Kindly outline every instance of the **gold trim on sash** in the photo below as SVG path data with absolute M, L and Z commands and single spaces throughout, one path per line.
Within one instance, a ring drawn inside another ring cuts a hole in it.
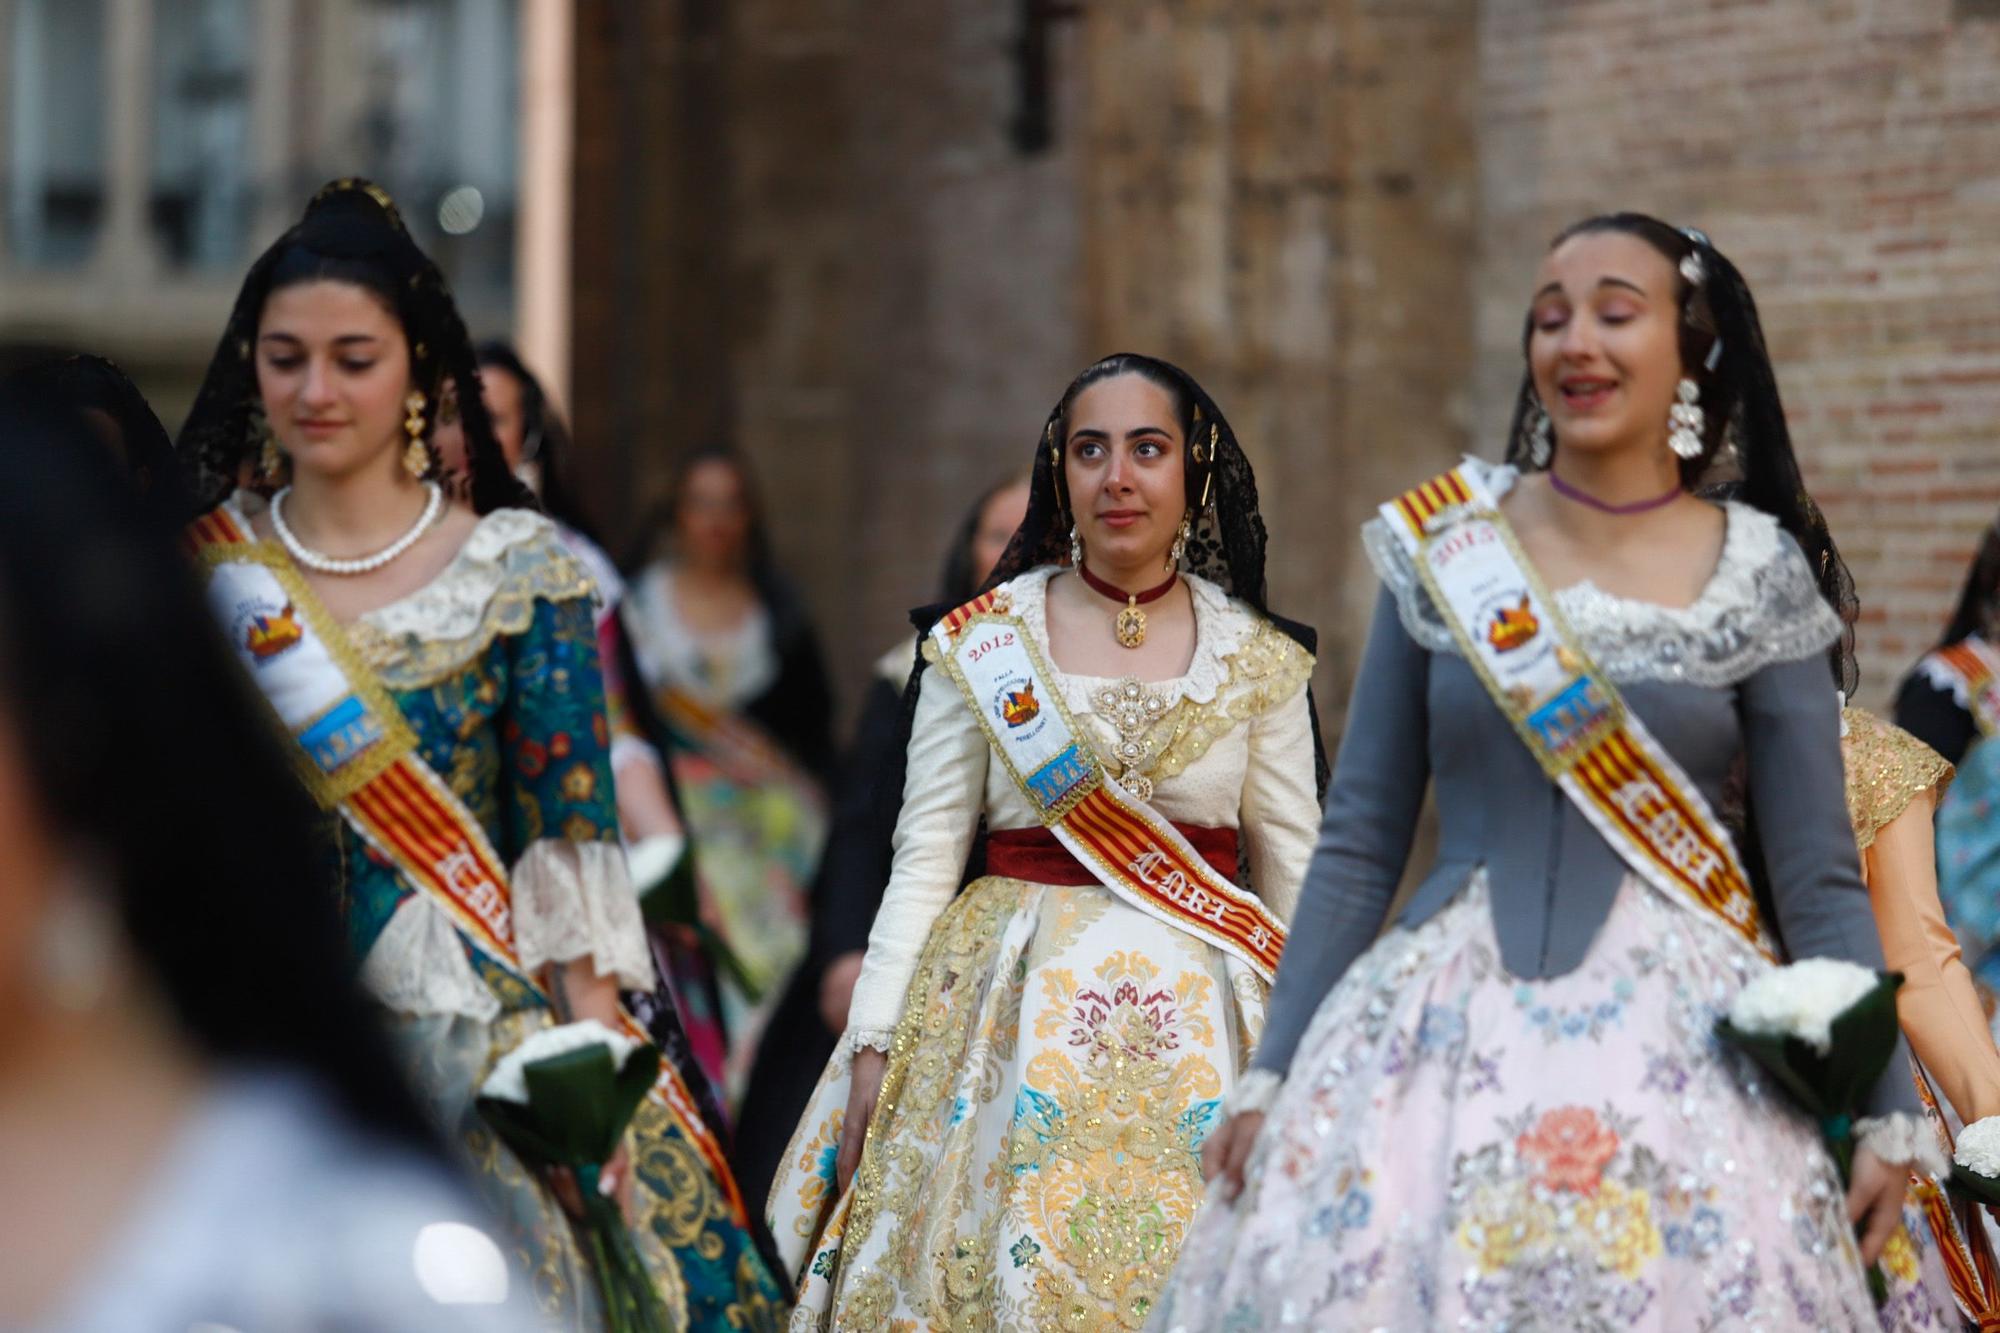
M 996 756 L 1043 823 L 1101 883 L 1128 904 L 1240 959 L 1269 984 L 1285 943 L 1285 927 L 1258 898 L 1220 876 L 1169 821 L 1105 775 L 1101 762 L 1070 714 L 1053 674 L 1023 622 L 1011 614 L 1003 594 L 989 593 L 946 616 L 932 631 L 938 661 L 959 689 Z M 976 664 L 987 688 L 972 679 L 962 654 Z M 1022 733 L 1037 741 L 1032 752 L 1022 748 Z M 1021 754 L 1032 754 L 1034 761 L 1024 772 Z M 981 636 L 988 625 L 1000 632 Z
M 1628 707 L 1567 623 L 1478 474 L 1461 468 L 1425 483 L 1380 507 L 1469 666 L 1541 767 L 1637 874 L 1674 898 L 1695 902 L 1771 958 L 1748 879 L 1728 834 L 1695 785 Z

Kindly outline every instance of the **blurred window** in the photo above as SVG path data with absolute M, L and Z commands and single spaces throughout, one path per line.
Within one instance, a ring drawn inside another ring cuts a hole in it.
M 13 0 L 8 43 L 8 122 L 7 243 L 16 261 L 32 267 L 68 267 L 89 260 L 106 219 L 106 0 Z
M 461 298 L 505 302 L 512 290 L 518 175 L 519 57 L 517 0 L 365 0 L 358 7 L 359 64 L 367 91 L 355 130 L 360 162 L 395 196 L 415 237 L 443 266 Z
M 253 211 L 253 164 L 249 129 L 252 55 L 255 17 L 251 0 L 155 0 L 149 223 L 159 255 L 173 268 L 230 269 L 246 258 Z

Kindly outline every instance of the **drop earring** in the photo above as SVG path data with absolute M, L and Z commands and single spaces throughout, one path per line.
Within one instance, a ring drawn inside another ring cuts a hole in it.
M 1547 469 L 1553 454 L 1552 422 L 1540 401 L 1532 401 L 1523 423 L 1523 432 L 1526 442 L 1526 453 L 1531 464 L 1538 469 Z
M 427 398 L 421 390 L 413 390 L 405 400 L 407 414 L 404 426 L 409 438 L 403 457 L 404 468 L 412 478 L 422 480 L 431 470 L 430 451 L 424 439 L 425 422 L 422 414 L 427 404 Z
M 1191 533 L 1192 520 L 1190 514 L 1184 514 L 1166 559 L 1165 568 L 1170 572 L 1178 568 L 1184 556 Z
M 1083 564 L 1084 553 L 1082 540 L 1074 523 L 1070 531 L 1069 544 L 1070 565 L 1075 568 L 1081 568 Z
M 1676 387 L 1676 401 L 1670 409 L 1668 443 L 1674 454 L 1681 459 L 1690 461 L 1699 457 L 1703 449 L 1701 434 L 1704 423 L 1704 414 L 1699 404 L 1699 386 L 1692 378 L 1682 377 Z

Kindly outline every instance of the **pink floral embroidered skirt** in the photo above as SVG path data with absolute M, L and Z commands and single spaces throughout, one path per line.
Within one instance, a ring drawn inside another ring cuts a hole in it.
M 1942 1329 L 1959 1327 L 1928 1232 L 1913 1209 L 1882 1260 L 1892 1297 L 1878 1313 L 1866 1287 L 1836 1174 L 1814 1128 L 1743 1058 L 1717 1044 L 1712 1026 L 1738 988 L 1769 965 L 1733 935 L 1628 878 L 1584 965 L 1565 976 L 1530 982 L 1511 977 L 1499 960 L 1483 873 L 1435 919 L 1380 939 L 1320 1005 L 1254 1152 L 1239 1201 L 1205 1205 L 1182 1250 L 1180 1266 L 1149 1327 L 1163 1332 L 1284 1328 L 1418 1330 Z

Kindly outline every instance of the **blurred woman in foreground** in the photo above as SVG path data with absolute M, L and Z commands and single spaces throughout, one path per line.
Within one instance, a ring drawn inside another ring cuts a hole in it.
M 479 1211 L 452 1182 L 344 968 L 332 891 L 313 852 L 312 817 L 163 523 L 77 417 L 25 409 L 13 394 L 0 407 L 0 1172 L 9 1206 L 0 1215 L 0 1325 L 85 1330 L 181 1327 L 527 1328 L 517 1311 L 495 1307 L 511 1284 Z

